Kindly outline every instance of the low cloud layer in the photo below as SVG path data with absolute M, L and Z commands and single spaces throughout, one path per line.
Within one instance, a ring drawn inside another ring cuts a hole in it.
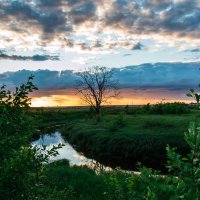
M 114 73 L 114 78 L 119 80 L 120 86 L 123 88 L 166 88 L 170 90 L 175 90 L 192 88 L 197 86 L 200 81 L 200 62 L 196 63 L 168 63 L 144 64 L 136 66 L 129 66 L 119 69 L 113 69 Z
M 26 61 L 40 61 L 55 60 L 59 60 L 59 57 L 57 56 L 43 55 L 39 55 L 37 54 L 32 56 L 28 56 L 14 55 L 9 55 L 2 51 L 0 51 L 0 60 L 11 60 Z
M 113 79 L 118 80 L 120 88 L 148 89 L 151 88 L 163 88 L 167 89 L 171 91 L 176 91 L 183 90 L 187 91 L 188 89 L 196 87 L 200 81 L 200 63 L 158 63 L 154 64 L 146 64 L 135 66 L 129 66 L 121 68 L 113 68 Z M 78 78 L 77 74 L 71 70 L 59 71 L 40 70 L 34 71 L 22 70 L 15 72 L 8 72 L 0 74 L 0 84 L 5 84 L 9 86 L 7 87 L 13 88 L 21 83 L 26 81 L 27 77 L 31 74 L 35 75 L 34 82 L 39 88 L 40 90 L 49 91 L 53 91 L 67 89 L 73 89 L 75 85 Z

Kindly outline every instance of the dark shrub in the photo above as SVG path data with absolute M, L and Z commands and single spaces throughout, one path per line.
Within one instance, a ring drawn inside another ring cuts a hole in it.
M 152 105 L 148 104 L 144 106 L 143 107 L 144 112 L 152 114 L 182 114 L 189 113 L 189 106 L 187 104 L 179 102 L 169 103 L 161 103 L 163 102 Z

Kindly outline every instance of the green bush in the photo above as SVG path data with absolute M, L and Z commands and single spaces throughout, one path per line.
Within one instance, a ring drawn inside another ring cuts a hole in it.
M 105 195 L 106 199 L 111 200 L 128 200 L 132 199 L 141 200 L 179 200 L 177 199 L 192 200 L 190 199 L 199 200 L 200 198 L 200 127 L 193 123 L 191 123 L 189 130 L 185 134 L 185 139 L 187 143 L 190 147 L 190 153 L 186 156 L 182 156 L 176 152 L 175 148 L 170 148 L 168 145 L 166 149 L 167 151 L 168 162 L 167 167 L 171 173 L 167 175 L 161 175 L 159 171 L 155 171 L 155 170 L 144 167 L 140 164 L 138 166 L 141 173 L 137 175 L 133 173 L 126 173 L 120 170 L 115 170 L 111 172 L 104 175 L 105 177 L 107 189 Z
M 11 199 L 33 199 L 37 198 L 37 193 L 40 182 L 39 179 L 45 165 L 43 164 L 47 164 L 50 156 L 57 156 L 57 148 L 60 148 L 62 146 L 54 147 L 48 151 L 44 145 L 41 149 L 37 147 L 31 147 L 29 143 L 32 137 L 34 127 L 32 123 L 31 119 L 27 114 L 27 110 L 30 106 L 31 100 L 28 96 L 29 93 L 36 89 L 37 89 L 32 82 L 33 78 L 32 76 L 28 79 L 27 83 L 23 84 L 12 93 L 3 86 L 0 89 L 0 135 L 1 139 L 0 144 L 0 160 L 1 158 L 0 167 L 0 199 L 4 200 Z
M 185 139 L 190 148 L 190 152 L 186 156 L 182 156 L 176 152 L 176 148 L 170 148 L 168 144 L 167 149 L 166 147 L 167 152 L 168 162 L 167 167 L 171 175 L 166 176 L 162 176 L 158 174 L 159 173 L 146 168 L 141 168 L 141 173 L 140 178 L 142 183 L 145 183 L 147 187 L 145 191 L 144 190 L 144 195 L 146 199 L 153 199 L 157 200 L 162 199 L 183 199 L 188 200 L 193 199 L 198 200 L 200 197 L 200 126 L 198 126 L 194 123 L 191 123 L 188 132 L 185 133 Z
M 143 105 L 143 109 L 145 113 L 156 114 L 182 114 L 189 113 L 189 106 L 187 104 L 178 102 L 172 103 L 161 103 L 163 102 L 152 105 L 148 104 L 144 106 Z

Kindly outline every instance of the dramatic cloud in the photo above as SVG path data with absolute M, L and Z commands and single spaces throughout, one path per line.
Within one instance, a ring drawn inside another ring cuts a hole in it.
M 69 16 L 70 22 L 71 20 L 72 24 L 77 25 L 75 24 L 80 24 L 86 21 L 95 21 L 97 19 L 95 14 L 96 10 L 96 6 L 94 2 L 95 1 L 89 0 L 91 1 L 82 1 L 84 2 L 78 1 L 82 3 L 78 4 L 76 3 L 74 4 L 78 6 L 72 6 L 72 8 L 68 14 Z M 77 2 L 76 0 L 75 2 Z
M 119 80 L 119 82 L 122 88 L 166 88 L 172 90 L 186 89 L 196 87 L 200 81 L 200 62 L 196 63 L 164 63 L 148 64 L 144 64 L 136 66 L 130 66 L 118 69 L 113 69 L 115 79 Z
M 120 88 L 148 89 L 151 88 L 165 88 L 172 91 L 176 91 L 185 89 L 186 91 L 189 89 L 197 86 L 200 80 L 200 63 L 159 63 L 155 64 L 146 64 L 135 66 L 129 66 L 119 69 L 115 68 L 111 69 L 113 70 L 114 79 L 118 80 Z M 35 71 L 21 70 L 23 71 L 11 72 L 7 72 L 0 75 L 0 84 L 5 84 L 10 87 L 14 87 L 25 81 L 30 74 L 36 75 L 34 81 L 40 90 L 53 90 L 55 93 L 55 90 L 61 90 L 65 89 L 74 88 L 76 81 L 79 78 L 75 72 L 69 70 L 63 71 L 57 72 L 59 71 L 39 70 Z
M 0 0 L 0 15 L 1 19 L 0 24 L 1 31 L 0 35 L 2 48 L 5 50 L 16 44 L 15 48 L 40 48 L 53 49 L 52 44 L 58 48 L 78 49 L 85 51 L 112 49 L 120 48 L 130 49 L 134 47 L 139 50 L 143 49 L 140 40 L 147 38 L 157 41 L 161 41 L 165 39 L 171 45 L 170 40 L 184 40 L 188 41 L 193 40 L 200 41 L 199 37 L 200 27 L 200 4 L 198 0 L 191 0 L 189 3 L 185 0 L 114 0 L 109 1 L 103 0 L 25 0 Z
M 0 67 L 1 71 L 6 73 L 0 74 L 0 84 L 4 83 L 12 88 L 25 81 L 30 74 L 34 74 L 36 83 L 43 92 L 53 92 L 66 90 L 73 88 L 77 78 L 75 71 L 66 70 L 60 71 L 56 71 L 61 69 L 68 69 L 79 70 L 83 69 L 83 65 L 104 65 L 113 67 L 114 77 L 119 80 L 120 88 L 133 89 L 147 90 L 149 91 L 159 89 L 169 90 L 173 93 L 194 87 L 200 82 L 199 74 L 200 62 L 200 4 L 199 0 L 94 0 L 0 0 Z M 132 65 L 143 63 L 158 63 L 152 64 Z M 37 69 L 56 69 L 53 71 Z M 46 61 L 44 62 L 31 62 L 33 61 Z M 10 70 L 15 72 L 4 72 Z M 20 62 L 22 61 L 32 61 L 30 62 Z M 30 69 L 30 71 L 20 69 Z
M 3 0 L 3 1 L 0 8 L 1 14 L 1 23 L 5 23 L 9 21 L 12 23 L 8 23 L 7 29 L 8 28 L 9 28 L 14 31 L 19 32 L 28 32 L 30 27 L 27 26 L 29 25 L 33 25 L 37 31 L 37 29 L 42 29 L 44 33 L 44 34 L 62 32 L 68 31 L 72 30 L 67 25 L 67 20 L 66 16 L 62 10 L 57 8 L 58 3 L 54 3 L 55 8 L 51 11 L 43 9 L 42 9 L 45 4 L 46 1 L 47 4 L 47 0 L 41 3 L 43 1 L 39 1 L 39 5 L 35 4 L 32 1 L 32 4 L 27 2 L 28 1 L 13 1 L 11 0 L 10 3 L 6 3 L 8 2 Z
M 58 56 L 42 55 L 25 56 L 15 55 L 9 55 L 2 51 L 0 51 L 0 60 L 14 60 L 29 61 L 40 61 L 55 60 L 59 60 L 59 57 Z
M 72 73 L 74 72 L 69 70 L 58 72 L 59 71 L 39 70 L 35 71 L 21 70 L 22 71 L 13 72 L 9 72 L 1 74 L 4 75 L 2 79 L 0 77 L 0 84 L 6 83 L 5 84 L 12 88 L 26 81 L 28 76 L 30 76 L 32 74 L 35 76 L 34 81 L 37 86 L 42 90 L 56 90 L 61 89 L 72 88 L 74 85 L 77 78 L 76 74 Z
M 189 37 L 199 39 L 198 34 L 200 30 L 199 26 L 200 22 L 200 13 L 199 4 L 197 0 L 191 0 L 189 4 L 187 0 L 179 1 L 172 0 L 156 1 L 140 1 L 139 0 L 140 4 L 136 3 L 138 1 L 129 1 L 117 0 L 113 2 L 110 11 L 107 15 L 106 19 L 106 24 L 115 28 L 116 29 L 125 29 L 129 32 L 135 34 L 154 34 L 158 33 L 162 35 L 174 35 L 178 37 Z

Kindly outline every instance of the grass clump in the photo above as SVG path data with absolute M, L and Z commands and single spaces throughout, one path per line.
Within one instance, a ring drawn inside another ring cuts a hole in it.
M 112 132 L 116 131 L 120 128 L 125 126 L 126 122 L 125 117 L 123 113 L 121 113 L 117 115 L 114 120 L 111 124 L 109 130 Z

